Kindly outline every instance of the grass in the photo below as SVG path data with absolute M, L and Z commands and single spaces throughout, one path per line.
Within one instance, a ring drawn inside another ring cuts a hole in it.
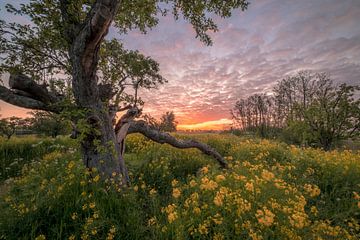
M 28 136 L 26 137 L 14 137 L 9 140 L 4 138 L 0 138 L 0 183 L 5 180 L 11 177 L 19 176 L 24 165 L 31 163 L 33 161 L 39 161 L 43 155 L 52 151 L 59 150 L 65 150 L 75 145 L 76 147 L 76 143 L 70 139 L 64 137 L 56 138 L 57 139 L 49 138 L 40 138 L 33 136 Z
M 127 141 L 127 153 L 125 158 L 129 166 L 132 186 L 120 189 L 115 183 L 114 178 L 102 183 L 96 176 L 91 177 L 82 164 L 79 153 L 69 147 L 74 144 L 63 138 L 45 147 L 24 148 L 32 141 L 40 141 L 33 139 L 14 139 L 1 146 L 0 155 L 9 156 L 5 164 L 17 177 L 10 177 L 2 187 L 7 192 L 0 197 L 0 239 L 263 239 L 360 239 L 360 152 L 342 151 L 324 152 L 320 150 L 298 148 L 273 141 L 244 139 L 232 135 L 200 134 L 191 136 L 208 143 L 221 152 L 229 162 L 230 170 L 220 170 L 215 161 L 196 150 L 178 150 L 166 145 L 155 144 L 139 135 L 131 135 Z M 10 154 L 8 149 L 15 148 L 28 150 L 29 155 L 41 160 L 32 161 L 29 156 L 21 172 L 18 177 L 18 166 L 10 165 L 11 159 L 22 157 L 27 151 Z M 178 137 L 187 138 L 187 134 Z

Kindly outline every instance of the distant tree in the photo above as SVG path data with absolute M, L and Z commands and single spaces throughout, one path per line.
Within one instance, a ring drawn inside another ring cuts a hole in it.
M 274 100 L 271 96 L 264 94 L 255 94 L 245 99 L 241 99 L 237 101 L 234 107 L 231 111 L 232 117 L 234 122 L 236 126 L 244 131 L 249 131 L 258 133 L 262 137 L 266 137 L 268 134 L 268 130 L 272 127 L 273 123 L 273 111 Z
M 175 132 L 178 123 L 175 119 L 175 115 L 172 110 L 171 112 L 167 112 L 161 116 L 159 125 L 159 129 L 160 131 L 171 132 Z
M 231 112 L 235 123 L 238 128 L 249 131 L 256 131 L 260 133 L 260 136 L 265 137 L 268 130 L 275 130 L 282 127 L 282 138 L 292 143 L 315 146 L 319 146 L 328 151 L 337 141 L 359 137 L 359 127 L 360 115 L 359 104 L 360 100 L 354 97 L 357 91 L 359 91 L 359 86 L 349 86 L 345 84 L 336 87 L 326 73 L 317 73 L 313 74 L 308 71 L 301 71 L 296 74 L 285 78 L 277 83 L 273 90 L 273 96 L 269 96 L 264 94 L 255 94 L 247 98 L 237 101 Z
M 62 116 L 61 115 L 49 112 L 39 111 L 33 111 L 35 112 L 31 112 L 32 118 L 30 119 L 32 124 L 31 125 L 31 130 L 39 134 L 44 134 L 42 135 L 50 136 L 54 138 L 60 135 L 66 134 L 70 133 L 70 125 L 69 121 Z
M 338 87 L 333 87 L 330 79 L 324 79 L 324 85 L 317 89 L 315 99 L 305 108 L 300 110 L 304 117 L 304 121 L 310 129 L 311 136 L 316 139 L 318 143 L 324 150 L 328 150 L 332 148 L 334 144 L 341 140 L 355 138 L 360 136 L 360 100 L 354 98 L 354 93 L 360 90 L 359 86 L 350 86 L 343 84 Z
M 22 119 L 17 117 L 9 117 L 11 118 L 6 118 L 0 119 L 0 134 L 7 137 L 7 139 L 9 139 L 15 134 L 17 129 L 22 125 Z
M 158 120 L 149 114 L 144 114 L 142 117 L 143 120 L 153 129 L 155 129 L 159 131 L 169 132 L 173 132 L 176 131 L 177 122 L 175 119 L 175 115 L 172 110 L 163 114 L 162 115 L 160 119 L 161 120 Z

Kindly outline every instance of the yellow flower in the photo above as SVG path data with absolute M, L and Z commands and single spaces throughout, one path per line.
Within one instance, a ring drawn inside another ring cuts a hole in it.
M 225 176 L 221 175 L 217 175 L 215 179 L 218 183 L 219 182 L 225 180 Z
M 114 225 L 113 224 L 109 231 L 110 233 L 114 234 L 116 231 L 116 229 Z
M 264 225 L 267 226 L 271 226 L 273 224 L 275 215 L 269 210 L 265 207 L 263 207 L 263 210 L 257 210 L 257 213 L 255 214 L 259 223 Z
M 68 240 L 75 240 L 75 235 L 70 235 L 72 236 L 69 236 Z
M 71 217 L 73 219 L 71 220 L 76 220 L 77 218 L 77 213 L 74 212 Z
M 316 197 L 316 196 L 320 195 L 321 192 L 319 188 L 317 187 L 319 186 L 309 184 L 305 184 L 304 186 L 304 190 L 312 197 Z
M 157 192 L 154 188 L 150 190 L 149 194 L 152 195 L 156 194 Z
M 95 202 L 93 202 L 89 204 L 89 206 L 91 209 L 95 208 L 96 205 Z
M 275 176 L 272 172 L 265 170 L 263 170 L 261 175 L 263 179 L 265 179 L 267 181 L 271 181 Z
M 138 190 L 138 186 L 136 184 L 133 189 L 134 189 L 135 192 L 139 191 Z
M 200 189 L 205 190 L 213 190 L 217 188 L 218 186 L 219 185 L 215 182 L 216 181 L 210 180 L 206 177 L 205 177 L 201 179 L 202 184 L 200 185 Z
M 74 161 L 70 161 L 67 166 L 67 167 L 70 171 L 75 165 L 75 162 Z
M 313 213 L 316 217 L 318 213 L 318 212 L 317 208 L 314 206 L 312 206 L 311 209 L 311 213 Z
M 218 206 L 222 206 L 223 204 L 224 195 L 220 192 L 217 192 L 215 197 L 214 198 L 213 203 L 214 201 L 214 204 Z
M 173 179 L 171 183 L 173 188 L 174 187 L 178 184 L 178 181 L 175 179 Z
M 209 170 L 208 167 L 206 167 L 206 166 L 202 168 L 201 171 L 201 172 L 205 174 L 208 173 Z
M 215 235 L 214 233 L 213 240 L 223 240 L 224 238 L 225 237 L 221 234 L 219 233 L 216 233 Z
M 37 240 L 45 240 L 46 239 L 45 235 L 42 234 L 38 236 L 34 239 Z
M 148 222 L 148 226 L 151 226 L 156 224 L 156 217 L 153 217 L 149 219 Z
M 254 192 L 254 186 L 252 182 L 247 182 L 245 185 L 245 189 L 251 192 Z
M 193 187 L 195 187 L 197 184 L 195 180 L 191 180 L 190 182 L 190 186 Z
M 173 191 L 172 196 L 175 198 L 179 198 L 181 194 L 181 192 L 178 188 L 174 188 Z
M 100 180 L 100 176 L 98 175 L 97 175 L 93 178 L 93 182 L 98 182 Z
M 177 212 L 175 211 L 168 214 L 168 219 L 169 223 L 171 223 L 177 219 Z
M 85 204 L 82 206 L 82 210 L 86 210 L 87 208 L 87 204 Z
M 207 234 L 208 233 L 208 229 L 206 224 L 200 224 L 198 228 L 199 233 L 203 235 Z
M 199 207 L 195 207 L 193 211 L 195 214 L 200 214 L 201 213 L 201 209 Z

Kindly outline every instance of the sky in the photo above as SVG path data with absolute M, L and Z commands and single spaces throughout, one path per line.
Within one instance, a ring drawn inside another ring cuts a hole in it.
M 277 81 L 300 70 L 310 70 L 314 72 L 328 72 L 335 83 L 360 84 L 360 0 L 252 0 L 248 9 L 244 13 L 239 10 L 234 11 L 232 17 L 226 19 L 215 17 L 220 31 L 211 34 L 213 41 L 213 46 L 206 46 L 197 39 L 191 25 L 183 21 L 175 21 L 172 16 L 160 17 L 159 24 L 145 35 L 133 30 L 126 35 L 118 35 L 114 29 L 110 30 L 108 38 L 115 37 L 124 43 L 125 47 L 138 50 L 144 54 L 150 56 L 160 64 L 160 72 L 169 82 L 155 90 L 141 92 L 142 98 L 145 102 L 144 111 L 156 117 L 167 111 L 174 111 L 180 129 L 226 129 L 231 123 L 230 110 L 238 99 L 245 98 L 255 93 L 269 92 Z M 1 102 L 0 105 L 2 117 L 23 114 L 28 111 L 19 109 Z M 1 18 L 8 17 L 1 11 Z M 0 7 L 9 0 L 5 0 Z

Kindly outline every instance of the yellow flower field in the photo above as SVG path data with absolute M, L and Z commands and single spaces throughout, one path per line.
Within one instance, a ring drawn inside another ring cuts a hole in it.
M 217 239 L 360 239 L 360 156 L 359 152 L 341 151 L 324 152 L 314 149 L 304 149 L 266 140 L 248 140 L 229 135 L 209 134 L 207 135 L 178 135 L 183 138 L 194 137 L 211 145 L 224 155 L 229 164 L 229 169 L 220 169 L 215 161 L 195 150 L 178 150 L 166 145 L 158 145 L 138 135 L 131 135 L 127 140 L 127 153 L 125 157 L 130 169 L 132 186 L 128 188 L 120 188 L 116 184 L 116 175 L 104 183 L 94 171 L 90 172 L 84 169 L 78 153 L 68 153 L 66 148 L 58 149 L 44 156 L 40 162 L 34 162 L 25 166 L 22 171 L 22 176 L 6 180 L 5 184 L 9 190 L 1 195 L 0 239 Z

